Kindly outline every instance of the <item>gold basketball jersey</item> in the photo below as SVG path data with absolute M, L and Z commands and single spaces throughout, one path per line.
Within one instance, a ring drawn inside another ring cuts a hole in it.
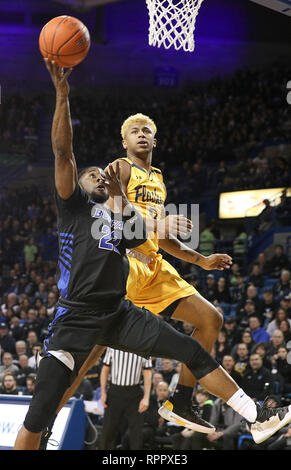
M 149 171 L 135 164 L 129 158 L 121 158 L 131 164 L 131 174 L 127 189 L 127 197 L 130 203 L 131 203 L 137 208 L 144 218 L 146 217 L 160 219 L 162 214 L 166 196 L 166 190 L 163 181 L 162 171 L 152 166 Z M 158 236 L 154 233 L 150 231 L 148 240 L 137 248 L 140 252 L 152 257 L 156 257 L 159 249 Z

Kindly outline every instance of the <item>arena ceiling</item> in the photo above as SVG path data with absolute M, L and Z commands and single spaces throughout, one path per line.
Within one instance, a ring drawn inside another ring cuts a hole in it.
M 74 8 L 87 8 L 105 5 L 111 3 L 121 2 L 125 0 L 52 0 L 58 3 L 60 3 L 68 5 Z

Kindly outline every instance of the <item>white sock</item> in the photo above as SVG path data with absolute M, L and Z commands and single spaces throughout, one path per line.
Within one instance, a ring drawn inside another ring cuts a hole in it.
M 248 421 L 252 423 L 256 422 L 257 412 L 257 408 L 255 402 L 240 388 L 226 403 L 231 407 Z

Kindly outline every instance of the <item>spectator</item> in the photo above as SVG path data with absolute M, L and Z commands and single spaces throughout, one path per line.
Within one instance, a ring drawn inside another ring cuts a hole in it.
M 2 387 L 0 388 L 0 392 L 1 394 L 10 395 L 17 395 L 20 393 L 20 389 L 17 386 L 15 377 L 12 372 L 7 371 L 4 375 L 2 383 Z
M 89 369 L 84 378 L 90 381 L 91 384 L 93 388 L 93 390 L 96 390 L 100 388 L 100 377 L 102 366 L 102 362 L 101 358 L 99 359 L 97 359 L 96 363 Z
M 289 296 L 290 293 L 291 295 L 290 280 L 290 271 L 285 269 L 281 271 L 280 279 L 273 287 L 273 292 L 275 297 L 281 297 Z
M 215 278 L 213 274 L 208 274 L 206 277 L 206 285 L 204 289 L 202 289 L 202 294 L 208 301 L 213 302 L 215 299 L 216 283 Z
M 260 320 L 258 316 L 251 316 L 249 319 L 249 326 L 251 333 L 253 339 L 255 343 L 266 342 L 270 341 L 270 337 L 269 335 L 264 328 L 261 328 L 260 324 Z
M 6 323 L 2 322 L 0 325 L 0 346 L 2 351 L 11 352 L 9 353 L 15 354 L 16 350 L 15 349 L 15 339 L 10 334 L 8 326 Z
M 215 249 L 215 237 L 213 233 L 213 222 L 211 221 L 206 224 L 206 225 L 205 229 L 200 233 L 199 242 L 199 252 L 204 256 L 209 256 L 209 255 L 214 253 Z
M 19 312 L 19 308 L 18 297 L 15 293 L 12 292 L 7 295 L 7 300 L 1 306 L 1 310 L 4 315 L 5 316 L 9 308 L 12 309 L 14 314 L 16 314 Z
M 251 300 L 254 302 L 257 314 L 261 315 L 262 309 L 262 302 L 259 298 L 258 293 L 258 288 L 253 285 L 249 285 L 247 288 L 246 295 L 246 299 L 244 300 Z
M 3 380 L 5 373 L 9 371 L 15 375 L 18 372 L 19 368 L 14 364 L 13 363 L 13 357 L 11 353 L 9 352 L 4 352 L 2 359 L 3 363 L 4 364 L 0 366 L 0 382 L 3 382 Z
M 47 307 L 47 313 L 50 319 L 54 314 L 55 310 L 57 301 L 57 297 L 55 293 L 53 292 L 49 292 L 48 296 Z
M 287 256 L 284 253 L 283 246 L 279 244 L 275 245 L 274 254 L 272 257 L 269 262 L 270 276 L 276 278 L 280 276 L 282 270 L 289 270 L 290 266 L 290 263 Z
M 244 306 L 244 309 L 241 309 L 237 315 L 237 319 L 240 326 L 240 328 L 245 328 L 249 326 L 249 321 L 252 316 L 257 315 L 260 321 L 260 324 L 263 320 L 262 317 L 257 314 L 256 307 L 254 301 L 250 299 L 247 299 Z
M 215 356 L 216 361 L 220 364 L 222 363 L 223 356 L 224 356 L 230 353 L 230 347 L 227 342 L 227 336 L 225 331 L 221 330 L 218 334 L 217 340 L 216 341 L 214 345 L 215 354 L 214 358 Z
M 253 285 L 258 288 L 259 288 L 263 287 L 264 281 L 263 275 L 262 273 L 260 264 L 257 262 L 255 262 L 252 267 L 249 278 L 249 283 Z
M 25 337 L 25 331 L 23 327 L 24 326 L 20 324 L 21 321 L 19 317 L 17 316 L 13 316 L 11 319 L 9 327 L 10 327 L 10 331 L 12 336 L 15 341 L 16 342 L 17 342 Z
M 254 340 L 253 339 L 250 331 L 248 327 L 247 329 L 244 330 L 242 334 L 241 341 L 242 342 L 246 344 L 248 349 L 249 353 L 251 352 L 255 344 Z M 233 356 L 233 351 L 232 354 Z
M 275 359 L 275 364 L 279 375 L 283 380 L 283 388 L 282 393 L 285 394 L 291 393 L 291 364 L 287 361 L 288 352 L 287 348 L 284 346 L 280 346 L 276 355 L 275 354 L 276 358 L 272 357 Z
M 221 365 L 236 382 L 239 386 L 241 382 L 241 375 L 235 368 L 235 363 L 234 359 L 231 355 L 227 354 L 229 355 L 224 355 L 222 361 Z
M 284 342 L 287 344 L 291 339 L 291 329 L 290 324 L 288 320 L 289 319 L 284 319 L 280 321 L 279 329 L 283 332 L 284 338 Z
M 36 331 L 32 330 L 29 330 L 27 336 L 27 344 L 28 348 L 27 351 L 28 355 L 32 355 L 32 349 L 39 341 L 39 339 L 37 335 Z
M 287 313 L 288 318 L 291 318 L 291 296 L 290 294 L 286 296 L 285 296 L 282 298 L 281 298 L 279 306 L 284 309 Z
M 158 384 L 164 380 L 161 372 L 154 371 L 152 375 L 152 384 L 151 395 L 155 395 L 156 393 L 156 388 Z
M 26 378 L 26 385 L 25 389 L 23 393 L 23 395 L 33 395 L 35 387 L 36 374 L 34 373 L 30 373 Z
M 40 337 L 41 327 L 41 323 L 38 317 L 37 312 L 34 308 L 30 308 L 28 311 L 27 317 L 27 321 L 25 327 L 25 328 L 27 332 L 27 336 L 30 331 L 34 331 L 38 337 L 39 338 Z
M 234 370 L 239 373 L 241 377 L 243 376 L 248 366 L 249 360 L 249 352 L 246 344 L 244 343 L 239 343 L 237 346 L 236 353 L 236 357 L 234 365 Z
M 39 355 L 41 352 L 42 348 L 42 344 L 40 343 L 35 343 L 32 347 L 32 355 L 29 357 L 28 362 L 28 366 L 32 368 L 34 371 L 38 368 L 37 367 L 39 357 Z
M 249 361 L 249 366 L 246 371 L 242 379 L 241 386 L 244 391 L 253 399 L 256 401 L 263 401 L 266 397 L 274 392 L 274 381 L 272 373 L 267 368 L 263 367 L 263 361 L 260 355 L 256 353 L 251 353 Z
M 27 355 L 23 354 L 22 353 L 19 357 L 19 368 L 15 375 L 17 386 L 24 387 L 26 386 L 26 379 L 28 375 L 34 372 L 34 368 L 29 367 L 28 363 L 28 359 Z
M 240 340 L 241 337 L 241 333 L 238 326 L 237 325 L 236 319 L 231 315 L 224 320 L 224 328 L 226 335 L 227 339 L 227 343 L 231 350 L 233 349 L 235 345 L 237 345 Z
M 243 303 L 246 296 L 246 291 L 247 287 L 246 285 L 245 278 L 241 273 L 237 273 L 237 284 L 234 284 L 231 289 L 232 303 L 235 304 L 239 303 L 240 305 Z
M 263 366 L 269 369 L 270 371 L 272 368 L 272 364 L 270 360 L 267 356 L 267 348 L 266 343 L 262 342 L 258 342 L 254 347 L 252 352 L 255 353 L 259 354 L 261 357 L 263 362 Z
M 42 303 L 46 304 L 48 300 L 48 294 L 45 282 L 40 282 L 37 290 L 34 297 L 35 299 L 39 298 L 44 302 Z
M 163 380 L 169 384 L 167 385 L 169 385 L 173 377 L 176 373 L 175 369 L 174 368 L 173 361 L 170 359 L 165 359 L 162 359 L 162 370 L 161 372 L 163 376 Z
M 272 335 L 270 340 L 267 343 L 267 356 L 271 361 L 273 356 L 274 355 L 278 353 L 278 348 L 281 346 L 285 346 L 284 340 L 284 336 L 282 331 L 278 329 L 274 331 Z
M 233 262 L 233 263 L 229 271 L 229 282 L 230 286 L 232 286 L 237 285 L 238 281 L 238 276 L 242 275 L 241 274 L 241 270 L 240 265 L 238 262 Z
M 20 340 L 15 343 L 16 352 L 14 362 L 18 367 L 19 363 L 19 359 L 22 354 L 26 354 L 27 352 L 27 345 L 25 341 L 21 340 Z
M 220 277 L 217 282 L 217 287 L 216 285 L 214 296 L 214 300 L 218 302 L 219 303 L 223 302 L 226 303 L 231 303 L 231 297 L 229 289 L 226 283 L 226 278 L 222 277 Z
M 182 321 L 182 333 L 186 334 L 187 335 L 191 335 L 193 331 L 193 329 L 194 329 L 192 324 L 188 322 L 184 321 L 183 323 Z M 173 361 L 173 365 L 174 367 L 174 363 Z
M 24 246 L 23 253 L 24 251 L 24 259 L 27 266 L 34 262 L 36 258 L 38 252 L 38 248 L 37 245 L 36 245 L 33 237 L 32 237 L 30 238 L 29 238 L 27 243 Z
M 276 311 L 278 307 L 278 303 L 274 298 L 273 292 L 271 288 L 266 288 L 263 293 L 262 312 L 263 326 L 264 328 L 268 328 L 269 323 L 273 320 Z
M 280 307 L 276 312 L 274 320 L 273 320 L 268 324 L 267 331 L 271 337 L 275 330 L 280 329 L 279 327 L 282 320 L 288 320 L 288 321 L 291 327 L 291 320 L 287 318 L 287 314 L 286 310 Z

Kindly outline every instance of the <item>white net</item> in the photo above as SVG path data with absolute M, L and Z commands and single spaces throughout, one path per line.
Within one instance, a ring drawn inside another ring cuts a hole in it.
M 194 35 L 196 19 L 198 12 L 203 0 L 146 0 L 149 13 L 149 45 L 160 47 L 162 46 L 167 49 L 173 46 L 177 50 L 183 49 L 184 51 L 193 52 L 195 47 Z

